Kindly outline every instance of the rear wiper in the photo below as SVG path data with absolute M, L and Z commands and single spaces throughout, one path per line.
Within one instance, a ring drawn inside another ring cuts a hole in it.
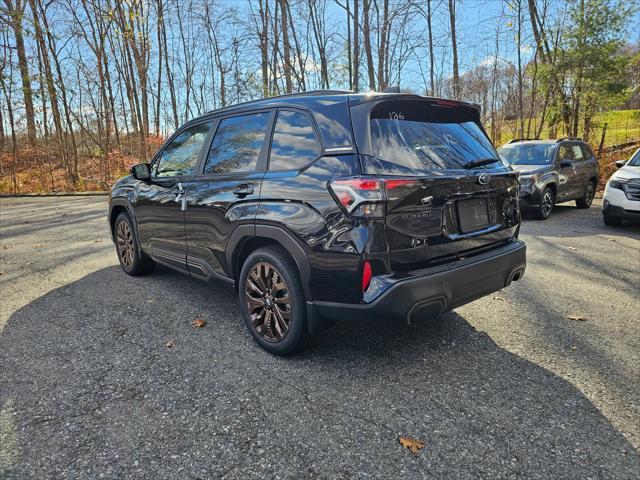
M 487 165 L 495 163 L 500 161 L 499 159 L 495 158 L 485 158 L 483 159 L 477 159 L 469 162 L 463 165 L 463 168 L 468 169 L 475 168 L 475 167 Z

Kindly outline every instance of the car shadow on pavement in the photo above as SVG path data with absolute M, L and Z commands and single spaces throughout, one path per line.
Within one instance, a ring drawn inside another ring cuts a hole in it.
M 223 478 L 356 478 L 467 478 L 492 477 L 575 478 L 634 478 L 640 468 L 640 456 L 618 430 L 572 384 L 500 347 L 454 312 L 434 321 L 420 321 L 410 325 L 379 320 L 341 323 L 323 333 L 309 351 L 290 358 L 277 358 L 259 349 L 241 324 L 236 296 L 231 288 L 204 284 L 163 269 L 147 277 L 129 278 L 116 267 L 108 267 L 44 295 L 13 314 L 0 336 L 0 475 L 8 478 L 64 477 Z M 416 456 L 399 446 L 399 436 L 421 439 L 427 444 Z M 205 328 L 195 329 L 190 325 L 196 317 L 207 320 Z

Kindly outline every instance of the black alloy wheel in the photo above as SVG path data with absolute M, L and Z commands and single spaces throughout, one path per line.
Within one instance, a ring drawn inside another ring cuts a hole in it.
M 555 200 L 555 196 L 553 190 L 547 186 L 542 193 L 540 205 L 536 212 L 536 217 L 541 220 L 546 220 L 550 216 L 554 206 Z
M 282 247 L 276 245 L 261 248 L 251 253 L 244 262 L 238 281 L 238 292 L 243 319 L 247 328 L 256 342 L 263 348 L 271 353 L 279 355 L 287 355 L 303 349 L 311 337 L 307 323 L 306 300 L 297 265 L 291 257 Z
M 156 265 L 154 261 L 143 253 L 141 253 L 131 219 L 126 213 L 120 213 L 115 221 L 114 230 L 114 237 L 118 258 L 121 266 L 125 273 L 134 276 L 142 275 L 153 271 Z
M 586 187 L 584 196 L 576 201 L 577 208 L 586 209 L 590 207 L 593 201 L 595 194 L 595 187 L 594 183 L 590 181 Z
M 288 335 L 291 325 L 291 304 L 287 285 L 279 271 L 274 266 L 267 262 L 258 262 L 252 269 L 245 282 L 245 299 L 252 325 L 258 335 L 268 342 L 280 342 Z
M 122 221 L 118 223 L 117 230 L 117 235 L 116 242 L 120 259 L 124 267 L 129 268 L 133 267 L 135 247 L 133 233 L 127 221 Z

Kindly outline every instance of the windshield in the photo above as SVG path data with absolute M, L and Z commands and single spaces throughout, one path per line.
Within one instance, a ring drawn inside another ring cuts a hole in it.
M 552 163 L 555 144 L 535 143 L 522 143 L 518 144 L 508 144 L 499 148 L 498 152 L 503 159 L 512 165 L 546 165 Z
M 370 117 L 371 155 L 363 158 L 363 167 L 366 173 L 401 175 L 419 175 L 429 171 L 451 169 L 460 169 L 478 164 L 475 168 L 490 168 L 503 165 L 490 141 L 473 117 L 477 113 L 469 108 L 445 108 L 414 101 L 396 101 L 383 103 L 373 110 Z
M 627 164 L 627 166 L 640 166 L 640 150 L 639 148 L 631 158 Z

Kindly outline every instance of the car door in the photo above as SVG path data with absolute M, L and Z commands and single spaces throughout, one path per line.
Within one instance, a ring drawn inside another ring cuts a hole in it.
M 576 143 L 571 143 L 571 148 L 573 153 L 573 157 L 575 177 L 575 188 L 573 194 L 573 198 L 579 198 L 583 196 L 585 192 L 585 188 L 590 178 L 592 168 L 588 160 L 580 143 L 574 142 Z
M 596 157 L 594 153 L 589 146 L 585 143 L 581 143 L 580 146 L 582 150 L 584 157 L 583 168 L 584 180 L 583 189 L 592 178 L 598 178 L 599 174 L 599 165 Z
M 574 167 L 573 152 L 570 143 L 563 143 L 558 146 L 556 163 L 558 171 L 558 189 L 556 197 L 556 202 L 562 202 L 574 198 L 577 185 L 576 171 Z
M 153 259 L 160 263 L 186 272 L 186 239 L 184 226 L 183 195 L 185 183 L 194 177 L 210 133 L 212 121 L 189 125 L 175 133 L 158 153 L 152 163 L 151 169 L 152 177 L 150 182 L 139 182 L 134 209 L 137 222 L 140 245 Z
M 213 138 L 196 177 L 183 184 L 186 196 L 185 225 L 187 240 L 187 263 L 189 272 L 194 276 L 203 279 L 231 276 L 231 269 L 226 262 L 225 249 L 230 236 L 239 225 L 254 225 L 258 204 L 261 182 L 264 175 L 274 114 L 272 110 L 261 110 L 220 118 L 216 123 Z

